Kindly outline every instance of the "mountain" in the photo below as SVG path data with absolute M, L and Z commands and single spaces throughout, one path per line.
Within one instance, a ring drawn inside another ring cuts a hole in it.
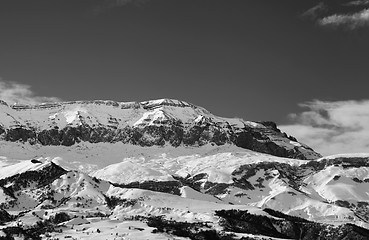
M 254 206 L 261 208 L 269 208 L 312 221 L 319 221 L 333 223 L 355 223 L 361 226 L 369 226 L 368 210 L 369 202 L 369 196 L 366 191 L 369 187 L 369 155 L 338 155 L 307 162 L 281 158 L 249 151 L 214 154 L 210 156 L 183 156 L 174 158 L 154 159 L 125 159 L 121 162 L 109 166 L 91 173 L 95 177 L 116 183 L 117 186 L 128 188 L 137 188 L 175 193 L 174 194 L 183 195 L 182 190 L 183 186 L 228 204 Z
M 0 146 L 0 239 L 210 239 L 329 239 L 369 239 L 369 154 L 351 154 L 322 157 L 310 148 L 284 133 L 280 132 L 273 122 L 257 122 L 217 117 L 202 108 L 182 101 L 164 99 L 137 103 L 120 103 L 108 101 L 73 102 L 24 106 L 9 106 L 5 103 L 0 104 L 0 121 L 1 125 Z
M 41 159 L 25 160 L 3 167 L 0 176 L 0 188 L 2 192 L 1 214 L 3 225 L 0 231 L 0 235 L 10 239 L 16 236 L 26 239 L 57 238 L 96 238 L 110 239 L 126 237 L 134 239 L 224 239 L 368 239 L 369 235 L 367 215 L 368 197 L 363 194 L 362 189 L 367 189 L 367 168 L 369 155 L 341 155 L 308 162 L 281 158 L 250 152 L 246 156 L 236 152 L 234 163 L 224 170 L 221 179 L 216 169 L 199 168 L 204 159 L 188 159 L 190 165 L 200 173 L 184 178 L 173 175 L 173 179 L 166 181 L 144 180 L 140 181 L 126 179 L 126 184 L 116 183 L 92 177 L 80 171 L 64 169 L 53 160 Z M 222 157 L 214 155 L 204 165 L 213 165 L 216 159 L 226 162 L 232 159 L 231 154 Z M 237 165 L 236 161 L 245 163 Z M 211 175 L 212 182 L 207 181 Z M 356 197 L 361 194 L 361 198 Z
M 277 156 L 301 159 L 315 159 L 321 156 L 307 146 L 299 142 L 294 138 L 282 133 L 273 122 L 258 122 L 246 121 L 241 119 L 217 117 L 203 108 L 182 101 L 169 99 L 162 99 L 150 101 L 125 103 L 109 101 L 80 101 L 34 105 L 15 105 L 9 106 L 4 102 L 0 102 L 0 138 L 7 141 L 17 142 L 27 142 L 31 144 L 70 146 L 82 142 L 98 143 L 102 142 L 111 143 L 119 142 L 142 146 L 161 146 L 170 145 L 175 147 L 182 146 L 200 146 L 211 143 L 216 145 L 233 144 L 239 147 Z

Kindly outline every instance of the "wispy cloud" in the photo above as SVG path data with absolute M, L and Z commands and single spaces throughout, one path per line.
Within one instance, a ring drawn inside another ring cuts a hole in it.
M 15 103 L 26 104 L 36 104 L 50 102 L 58 102 L 62 99 L 55 97 L 37 96 L 32 90 L 30 85 L 22 84 L 21 83 L 4 81 L 0 78 L 0 100 L 2 100 L 6 102 L 11 105 Z
M 369 0 L 358 0 L 342 2 L 338 2 L 326 0 L 323 1 L 307 10 L 302 14 L 302 17 L 307 18 L 314 21 L 319 25 L 323 27 L 329 27 L 340 28 L 348 30 L 352 30 L 369 26 Z
M 108 11 L 111 9 L 122 7 L 129 4 L 133 4 L 137 6 L 142 6 L 140 5 L 144 4 L 150 0 L 101 0 L 100 2 L 92 7 L 92 11 L 95 15 L 99 15 Z
M 327 11 L 328 7 L 327 6 L 324 2 L 320 2 L 320 3 L 316 5 L 305 11 L 302 15 L 302 17 L 307 18 L 314 20 L 318 18 L 319 18 L 320 15 L 326 11 Z
M 351 1 L 343 5 L 348 6 L 368 6 L 369 4 L 369 0 L 354 0 L 356 1 Z
M 281 130 L 293 135 L 300 141 L 305 143 L 317 151 L 324 155 L 328 155 L 342 153 L 365 152 L 369 152 L 369 100 L 357 101 L 345 101 L 329 102 L 317 100 L 299 105 L 302 107 L 307 108 L 307 110 L 297 114 L 290 114 L 291 124 L 287 125 L 281 126 Z
M 361 27 L 369 26 L 369 9 L 366 9 L 359 12 L 351 14 L 336 14 L 329 16 L 323 18 L 319 20 L 319 24 L 323 26 L 336 26 L 334 27 L 341 26 L 350 29 L 355 29 Z

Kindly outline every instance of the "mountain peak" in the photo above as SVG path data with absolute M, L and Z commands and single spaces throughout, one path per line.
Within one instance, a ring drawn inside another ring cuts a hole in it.
M 144 101 L 140 103 L 142 105 L 147 108 L 151 108 L 157 106 L 166 106 L 185 107 L 189 107 L 196 108 L 196 106 L 187 102 L 179 100 L 173 99 L 163 98 L 165 99 L 160 99 L 154 100 Z
M 275 123 L 267 122 L 256 122 L 235 118 L 227 118 L 216 116 L 205 109 L 187 102 L 173 99 L 159 99 L 140 102 L 118 102 L 106 100 L 60 102 L 54 103 L 46 103 L 35 105 L 22 105 L 18 104 L 3 108 L 0 112 L 0 139 L 13 142 L 18 141 L 33 144 L 70 146 L 80 142 L 88 142 L 92 143 L 105 142 L 113 143 L 120 142 L 127 144 L 139 145 L 145 147 L 171 145 L 175 147 L 184 146 L 194 146 L 198 147 L 208 144 L 222 145 L 227 144 L 233 144 L 239 147 L 283 157 L 287 157 L 303 159 L 315 159 L 321 156 L 304 144 L 298 143 L 295 138 L 289 137 L 278 129 Z
M 35 109 L 56 108 L 71 105 L 100 105 L 111 106 L 120 108 L 124 109 L 129 108 L 140 108 L 149 109 L 157 107 L 165 106 L 182 107 L 186 107 L 197 108 L 199 107 L 187 102 L 174 99 L 164 98 L 162 99 L 150 100 L 139 102 L 121 102 L 109 100 L 87 100 L 73 101 L 55 102 L 35 104 L 22 104 L 16 103 L 12 105 L 7 104 L 4 100 L 0 100 L 0 104 L 7 106 L 16 110 L 29 109 Z

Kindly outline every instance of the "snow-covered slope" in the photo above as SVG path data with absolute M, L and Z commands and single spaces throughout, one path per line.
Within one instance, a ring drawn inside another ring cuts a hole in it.
M 1 208 L 17 216 L 17 222 L 8 223 L 36 227 L 35 223 L 39 221 L 51 224 L 63 222 L 50 236 L 68 236 L 59 233 L 59 228 L 76 237 L 98 234 L 97 230 L 92 230 L 92 226 L 109 226 L 113 223 L 124 226 L 133 220 L 145 220 L 150 227 L 155 226 L 159 231 L 164 224 L 168 230 L 185 223 L 190 224 L 185 229 L 197 235 L 204 231 L 214 231 L 221 235 L 224 230 L 239 234 L 227 221 L 246 221 L 243 217 L 239 218 L 238 213 L 248 216 L 246 225 L 251 224 L 252 228 L 246 227 L 241 233 L 248 233 L 248 237 L 266 236 L 270 237 L 295 236 L 297 228 L 311 240 L 311 229 L 330 235 L 329 231 L 350 232 L 356 236 L 366 229 L 351 229 L 351 223 L 364 227 L 369 227 L 368 210 L 369 202 L 367 190 L 369 159 L 369 155 L 345 156 L 334 156 L 312 161 L 297 160 L 277 157 L 229 146 L 208 146 L 206 153 L 198 153 L 178 156 L 169 154 L 132 156 L 122 161 L 93 172 L 93 176 L 74 170 L 67 171 L 57 165 L 74 159 L 38 159 L 18 161 L 2 158 L 4 165 L 0 172 Z M 267 221 L 274 221 L 273 226 L 291 224 L 295 226 L 293 232 L 284 228 L 258 229 L 259 225 L 252 225 L 258 221 Z M 294 216 L 284 216 L 281 212 Z M 330 239 L 338 239 L 333 235 Z
M 358 221 L 362 225 L 368 223 L 365 216 L 369 196 L 366 189 L 369 180 L 367 163 L 369 156 L 363 154 L 359 155 L 341 155 L 323 158 L 311 162 L 287 158 L 282 158 L 239 148 L 233 145 L 213 146 L 209 144 L 201 147 L 174 147 L 170 146 L 145 148 L 121 143 L 110 144 L 106 143 L 91 144 L 85 143 L 69 147 L 47 146 L 36 146 L 32 145 L 7 142 L 0 147 L 0 152 L 11 157 L 3 157 L 1 162 L 4 167 L 0 169 L 0 175 L 6 177 L 17 172 L 21 173 L 27 170 L 36 170 L 47 163 L 53 162 L 59 164 L 65 169 L 77 169 L 94 177 L 129 188 L 141 188 L 163 192 L 169 192 L 184 196 L 195 196 L 182 187 L 189 187 L 197 192 L 226 203 L 243 204 L 265 208 L 266 207 L 315 221 L 344 222 Z M 16 161 L 15 158 L 25 158 L 30 155 L 36 160 L 23 162 Z M 43 156 L 47 161 L 41 162 Z
M 200 174 L 206 174 L 208 181 L 223 183 L 228 183 L 232 182 L 232 172 L 246 164 L 251 164 L 261 162 L 279 162 L 294 165 L 302 164 L 307 161 L 285 158 L 281 158 L 231 146 L 218 146 L 220 147 L 207 146 L 207 151 L 194 153 L 195 149 L 188 149 L 188 151 L 183 151 L 180 156 L 164 153 L 170 149 L 163 149 L 162 154 L 154 154 L 150 156 L 142 155 L 138 157 L 132 157 L 124 158 L 119 162 L 100 169 L 91 173 L 95 177 L 118 183 L 141 182 L 149 180 L 164 181 L 168 181 L 173 180 L 173 176 L 185 177 L 190 176 L 194 176 Z
M 51 162 L 49 161 L 42 162 L 38 160 L 34 159 L 30 161 L 23 161 L 16 164 L 12 164 L 0 168 L 0 179 L 3 179 L 14 175 L 23 173 L 27 171 L 36 171 L 42 169 L 47 166 L 50 166 Z
M 200 107 L 178 100 L 163 99 L 138 103 L 123 103 L 108 101 L 71 102 L 28 106 L 9 106 L 0 100 L 0 225 L 0 236 L 39 239 L 71 238 L 86 239 L 243 239 L 369 239 L 369 154 L 336 155 L 322 158 L 307 146 L 279 131 L 275 124 L 270 122 L 255 122 L 217 117 Z
M 214 159 L 208 164 L 216 163 L 216 155 L 224 153 L 225 157 L 229 153 L 240 154 L 240 156 L 245 155 L 255 156 L 254 160 L 259 156 L 263 159 L 269 158 L 271 161 L 281 159 L 274 156 L 260 153 L 241 148 L 231 144 L 227 144 L 219 146 L 210 144 L 207 144 L 200 147 L 190 146 L 173 147 L 169 145 L 145 147 L 129 144 L 125 144 L 120 142 L 114 143 L 92 143 L 84 142 L 70 146 L 50 146 L 34 145 L 27 143 L 11 142 L 5 141 L 0 143 L 0 165 L 5 166 L 19 162 L 18 159 L 28 159 L 32 158 L 37 159 L 41 157 L 52 160 L 67 169 L 77 169 L 89 173 L 106 167 L 112 164 L 118 164 L 131 161 L 131 168 L 135 165 L 145 166 L 144 162 L 149 162 L 158 165 L 159 162 L 171 162 L 174 168 L 178 168 L 176 161 L 177 159 L 185 163 L 186 159 L 207 157 Z M 295 162 L 300 160 L 284 158 L 287 161 Z
M 367 217 L 369 202 L 369 178 L 368 173 L 369 155 L 338 157 L 324 158 L 310 162 L 281 158 L 245 150 L 244 151 L 215 153 L 206 156 L 196 155 L 191 155 L 171 158 L 166 156 L 159 158 L 146 159 L 142 157 L 136 159 L 130 158 L 96 171 L 91 174 L 96 177 L 127 186 L 133 182 L 140 182 L 142 187 L 149 189 L 156 189 L 144 185 L 149 181 L 154 181 L 158 184 L 175 181 L 179 181 L 178 188 L 183 185 L 202 193 L 211 195 L 224 202 L 234 204 L 242 204 L 264 208 L 269 208 L 281 211 L 285 213 L 311 220 L 334 223 L 353 222 L 363 226 L 369 226 L 369 221 Z M 135 163 L 136 174 L 129 168 L 124 172 L 128 160 L 130 164 Z M 183 194 L 183 187 L 180 192 Z
M 28 105 L 17 105 L 9 106 L 4 103 L 0 104 L 0 140 L 26 142 L 33 144 L 70 146 L 82 142 L 96 143 L 101 142 L 113 143 L 119 142 L 142 146 L 157 146 L 170 145 L 175 147 L 182 146 L 200 146 L 211 143 L 216 145 L 233 144 L 240 147 L 279 156 L 303 159 L 315 159 L 321 156 L 307 146 L 281 132 L 273 122 L 253 122 L 235 118 L 233 119 L 218 117 L 201 107 L 182 101 L 170 99 L 155 100 L 142 102 L 84 101 L 65 102 L 52 104 Z

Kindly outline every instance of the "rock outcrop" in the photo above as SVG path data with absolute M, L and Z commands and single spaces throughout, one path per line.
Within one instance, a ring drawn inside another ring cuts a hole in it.
M 81 101 L 34 105 L 17 105 L 9 106 L 4 102 L 0 107 L 0 139 L 7 141 L 18 141 L 33 144 L 70 146 L 80 142 L 88 142 L 92 143 L 105 142 L 113 143 L 120 142 L 148 147 L 155 145 L 162 146 L 168 144 L 175 147 L 182 146 L 199 146 L 207 144 L 223 145 L 228 144 L 234 144 L 242 148 L 283 157 L 302 159 L 315 159 L 321 156 L 307 146 L 298 142 L 295 138 L 281 132 L 273 122 L 254 122 L 237 119 L 222 118 L 214 115 L 202 108 L 182 101 L 166 99 L 152 101 L 123 103 L 110 101 Z

